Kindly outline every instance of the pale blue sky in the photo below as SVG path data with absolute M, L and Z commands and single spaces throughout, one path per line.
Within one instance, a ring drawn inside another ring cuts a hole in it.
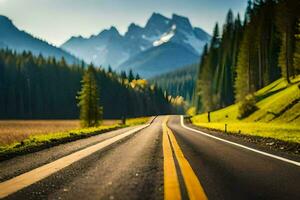
M 10 17 L 18 27 L 32 34 L 53 44 L 57 45 L 61 44 L 70 37 L 81 35 L 86 37 L 100 32 L 100 31 L 113 25 L 117 27 L 121 33 L 124 33 L 131 22 L 144 26 L 147 20 L 153 12 L 158 12 L 168 17 L 174 13 L 189 17 L 193 25 L 200 27 L 210 33 L 216 21 L 223 23 L 227 11 L 231 8 L 235 13 L 239 12 L 243 15 L 246 5 L 247 0 L 0 0 L 0 14 Z

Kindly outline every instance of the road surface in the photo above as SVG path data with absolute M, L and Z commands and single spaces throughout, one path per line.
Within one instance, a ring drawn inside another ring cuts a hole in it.
M 226 199 L 230 200 L 239 199 L 275 199 L 300 200 L 300 163 L 295 161 L 264 152 L 222 139 L 211 137 L 182 123 L 180 116 L 159 116 L 153 120 L 151 124 L 123 129 L 61 145 L 39 152 L 18 157 L 0 163 L 0 198 L 9 199 L 126 199 L 130 200 L 137 199 Z

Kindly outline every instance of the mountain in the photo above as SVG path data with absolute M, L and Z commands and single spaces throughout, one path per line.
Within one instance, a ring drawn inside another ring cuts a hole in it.
M 97 65 L 101 65 L 105 67 L 111 65 L 113 69 L 120 70 L 118 71 L 132 69 L 137 73 L 147 78 L 159 74 L 187 65 L 198 62 L 199 57 L 205 44 L 210 40 L 211 36 L 200 28 L 194 28 L 191 24 L 188 18 L 174 14 L 170 19 L 158 13 L 153 13 L 144 27 L 142 27 L 133 23 L 129 25 L 127 32 L 122 36 L 115 27 L 110 28 L 88 38 L 84 38 L 80 36 L 71 38 L 62 45 L 61 47 L 87 62 L 92 62 Z
M 10 19 L 4 16 L 0 15 L 0 48 L 8 48 L 17 51 L 17 52 L 30 51 L 35 55 L 37 55 L 41 54 L 46 57 L 52 56 L 60 60 L 63 56 L 67 62 L 71 64 L 79 61 L 79 60 L 70 54 L 65 51 L 61 49 L 51 45 L 46 42 L 36 38 L 29 34 L 25 32 L 18 29 L 13 23 Z
M 94 35 L 87 39 L 80 36 L 78 37 L 73 37 L 61 46 L 61 48 L 66 50 L 70 52 L 74 55 L 82 59 L 88 63 L 92 62 L 97 65 L 101 65 L 108 66 L 108 65 L 117 66 L 130 57 L 126 51 L 125 44 L 123 38 L 115 27 L 112 27 L 108 30 L 101 31 L 98 35 Z
M 175 43 L 164 43 L 159 46 L 151 48 L 134 56 L 125 62 L 121 65 L 120 65 L 119 69 L 126 71 L 133 69 L 137 73 L 143 77 L 147 78 L 151 77 L 172 71 L 175 69 L 188 65 L 196 63 L 199 59 L 199 56 L 190 50 L 183 46 Z

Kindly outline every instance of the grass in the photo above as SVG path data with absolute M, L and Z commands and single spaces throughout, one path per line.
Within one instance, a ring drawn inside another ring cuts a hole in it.
M 34 151 L 59 144 L 64 143 L 75 140 L 88 137 L 110 131 L 125 127 L 138 125 L 146 123 L 150 120 L 147 116 L 142 118 L 138 118 L 130 119 L 126 120 L 126 124 L 122 125 L 119 120 L 113 120 L 105 121 L 102 125 L 98 127 L 86 128 L 79 128 L 79 120 L 54 120 L 20 121 L 1 121 L 0 124 L 2 127 L 6 127 L 6 129 L 0 131 L 0 136 L 1 134 L 4 139 L 3 135 L 7 135 L 8 138 L 11 133 L 13 133 L 14 137 L 12 137 L 8 140 L 7 138 L 3 140 L 0 146 L 0 160 L 11 157 L 15 155 L 21 154 Z
M 300 91 L 299 87 L 300 81 L 300 76 L 299 76 L 293 79 L 291 84 L 287 84 L 286 80 L 280 79 L 272 83 L 266 87 L 256 92 L 255 96 L 257 100 L 256 104 L 259 109 L 255 112 L 246 118 L 241 120 L 238 119 L 238 111 L 239 103 L 227 107 L 211 113 L 211 123 L 208 123 L 207 118 L 207 113 L 195 116 L 191 118 L 193 124 L 206 128 L 224 131 L 226 123 L 227 125 L 227 131 L 233 133 L 240 133 L 248 135 L 269 138 L 274 138 L 282 141 L 300 143 Z
M 19 142 L 32 136 L 40 135 L 58 132 L 63 132 L 67 131 L 80 129 L 80 120 L 0 120 L 0 146 L 7 145 L 17 142 Z M 112 125 L 120 123 L 120 120 L 104 120 L 102 125 Z
M 141 117 L 139 118 L 131 118 L 126 120 L 126 125 L 129 126 L 133 126 L 147 123 L 150 119 L 149 117 Z
M 295 125 L 286 125 L 265 123 L 261 123 L 257 122 L 258 123 L 242 122 L 230 122 L 228 123 L 227 124 L 227 131 L 230 133 L 240 133 L 252 136 L 257 136 L 267 138 L 273 138 L 284 141 L 289 142 L 293 142 L 300 143 L 300 127 Z M 196 125 L 202 127 L 208 128 L 214 130 L 219 130 L 224 131 L 225 129 L 225 123 L 218 122 L 216 123 L 206 123 L 192 122 Z

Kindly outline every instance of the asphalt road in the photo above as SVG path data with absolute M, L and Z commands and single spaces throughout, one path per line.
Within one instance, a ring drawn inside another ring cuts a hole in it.
M 226 199 L 230 200 L 239 199 L 277 199 L 300 200 L 300 166 L 259 153 L 206 136 L 198 132 L 186 129 L 181 125 L 179 116 L 164 117 L 166 116 L 157 117 L 148 127 L 139 127 L 128 128 L 73 142 L 55 147 L 35 153 L 22 156 L 0 163 L 0 197 L 9 187 L 20 186 L 19 190 L 2 196 L 6 199 L 124 199 L 132 200 L 137 199 Z
M 285 199 L 287 200 L 300 199 L 300 167 L 292 164 L 263 155 L 226 143 L 214 139 L 186 129 L 181 126 L 179 117 L 173 117 L 169 122 L 169 126 L 173 131 L 179 144 L 183 150 L 184 154 L 189 161 L 202 184 L 209 199 L 221 199 L 236 200 L 257 199 L 266 200 Z

